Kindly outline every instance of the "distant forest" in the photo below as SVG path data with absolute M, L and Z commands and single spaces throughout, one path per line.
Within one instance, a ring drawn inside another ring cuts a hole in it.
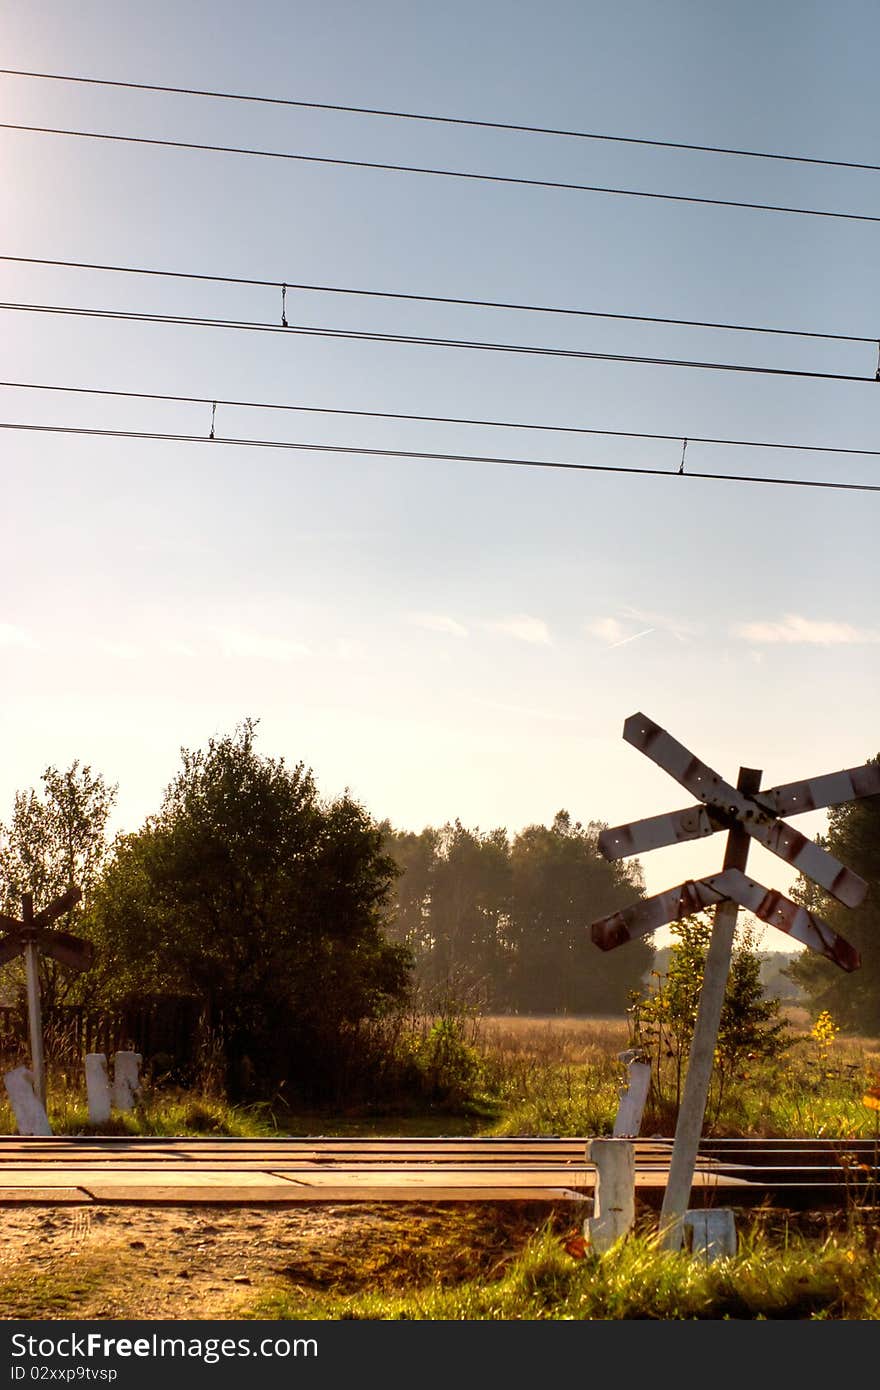
M 492 1012 L 620 1014 L 653 965 L 653 946 L 636 940 L 605 954 L 590 941 L 590 922 L 631 903 L 645 891 L 639 862 L 610 864 L 599 852 L 597 842 L 602 825 L 577 823 L 562 809 L 550 826 L 530 825 L 511 838 L 503 827 L 486 832 L 465 828 L 459 821 L 413 834 L 382 824 L 386 848 L 402 871 L 391 891 L 395 899 L 389 935 L 412 950 L 417 979 L 429 992 L 450 990 Z

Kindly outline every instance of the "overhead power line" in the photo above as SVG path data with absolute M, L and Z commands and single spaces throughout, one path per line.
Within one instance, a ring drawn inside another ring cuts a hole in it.
M 296 152 L 274 151 L 251 147 L 233 146 L 66 128 L 49 127 L 5 122 L 0 124 L 2 130 L 60 136 L 141 146 L 228 154 L 329 166 L 423 175 L 503 185 L 592 193 L 685 204 L 746 209 L 877 224 L 880 216 L 842 211 L 736 200 L 543 179 L 484 173 L 473 171 L 312 155 Z
M 696 320 L 559 306 L 380 290 L 366 288 L 192 272 L 0 254 L 0 261 L 13 263 L 186 280 L 302 292 L 375 298 L 389 300 L 603 319 L 671 326 L 702 328 L 809 339 L 875 344 L 878 337 L 735 323 L 713 320 Z
M 0 388 L 151 401 L 212 407 L 212 414 L 219 407 L 226 407 L 408 422 L 472 426 L 549 433 L 556 433 L 680 443 L 684 441 L 694 444 L 880 458 L 880 449 L 872 449 L 773 441 L 622 430 L 471 417 L 459 417 L 308 405 L 217 397 L 212 397 L 16 381 L 0 381 Z
M 705 144 L 690 143 L 520 123 L 370 107 L 195 88 L 79 76 L 75 75 L 0 68 L 0 75 L 4 75 L 112 88 L 201 97 L 237 102 L 389 118 L 401 120 L 604 142 L 786 162 L 845 169 L 880 172 L 880 165 L 869 163 Z
M 200 316 L 185 316 L 69 306 L 0 302 L 0 310 L 177 326 L 191 326 L 367 342 L 379 342 L 407 346 L 422 346 L 537 356 L 557 359 L 592 360 L 740 373 L 847 382 L 877 382 L 876 376 L 719 362 L 697 359 L 684 359 L 496 342 L 290 324 L 281 325 L 262 322 L 216 319 Z
M 880 491 L 880 484 L 750 475 L 724 474 L 619 465 L 604 465 L 569 461 L 469 454 L 444 453 L 321 443 L 182 434 L 51 425 L 17 422 L 0 422 L 0 429 L 48 434 L 200 444 L 210 447 L 217 445 L 298 451 L 302 452 L 443 462 L 487 464 L 538 469 L 556 469 L 602 473 L 708 480 L 876 493 Z

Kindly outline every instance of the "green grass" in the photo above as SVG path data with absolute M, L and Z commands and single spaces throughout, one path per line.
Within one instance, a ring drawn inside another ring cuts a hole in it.
M 496 1135 L 556 1134 L 569 1136 L 611 1133 L 624 1074 L 616 1053 L 627 1045 L 624 1021 L 510 1018 L 486 1019 L 478 1035 L 482 1084 L 497 1113 L 484 1126 L 481 1132 Z
M 773 1137 L 798 1136 L 877 1138 L 879 1113 L 866 1106 L 863 1098 L 869 1085 L 875 1084 L 880 1071 L 880 1042 L 874 1039 L 840 1036 L 826 1048 L 807 1035 L 797 1036 L 792 1046 L 774 1062 L 746 1069 L 736 1082 L 714 1124 L 714 1133 Z
M 58 1319 L 78 1317 L 84 1302 L 92 1295 L 114 1281 L 117 1272 L 109 1259 L 85 1262 L 79 1257 L 71 1259 L 68 1271 L 36 1272 L 28 1267 L 0 1278 L 0 1304 L 4 1319 Z
M 49 1093 L 49 1120 L 56 1134 L 181 1135 L 207 1134 L 260 1138 L 279 1134 L 340 1136 L 469 1134 L 510 1135 L 603 1135 L 611 1132 L 626 1073 L 616 1054 L 628 1045 L 625 1020 L 488 1018 L 468 1022 L 466 1033 L 441 1038 L 443 1049 L 435 1049 L 462 1095 L 458 1106 L 434 1105 L 423 1099 L 408 1106 L 369 1107 L 293 1112 L 268 1105 L 235 1106 L 213 1096 L 162 1089 L 147 1090 L 143 1103 L 129 1115 L 115 1114 L 107 1125 L 90 1126 L 84 1092 L 55 1085 Z M 839 1035 L 825 1047 L 802 1028 L 793 1045 L 772 1062 L 747 1062 L 729 1083 L 720 1110 L 711 1100 L 704 1128 L 707 1134 L 734 1136 L 877 1137 L 879 1113 L 863 1104 L 865 1090 L 880 1077 L 880 1041 Z M 674 1116 L 648 1106 L 641 1132 L 673 1134 Z M 0 1132 L 14 1133 L 14 1123 L 7 1103 L 0 1104 Z
M 337 1111 L 291 1111 L 265 1104 L 236 1106 L 215 1096 L 165 1090 L 148 1091 L 132 1113 L 114 1112 L 109 1121 L 95 1125 L 89 1121 L 86 1094 L 61 1086 L 49 1087 L 47 1112 L 53 1135 L 80 1135 L 185 1137 L 213 1135 L 240 1138 L 262 1138 L 283 1136 L 366 1137 L 393 1135 L 425 1137 L 476 1133 L 485 1122 L 486 1109 L 459 1115 L 431 1111 L 407 1115 L 381 1113 L 341 1114 Z M 0 1101 L 0 1134 L 16 1134 L 16 1125 L 7 1100 Z
M 47 1112 L 52 1132 L 57 1135 L 174 1136 L 221 1135 L 233 1137 L 268 1137 L 279 1132 L 270 1110 L 265 1106 L 237 1107 L 214 1097 L 185 1092 L 158 1091 L 149 1095 L 131 1112 L 113 1114 L 108 1122 L 95 1126 L 89 1121 L 86 1095 L 65 1087 L 49 1085 Z M 15 1123 L 8 1102 L 0 1105 L 0 1133 L 16 1133 Z
M 405 1292 L 378 1288 L 351 1293 L 279 1287 L 261 1296 L 241 1317 L 289 1319 L 448 1320 L 795 1319 L 875 1319 L 880 1317 L 880 1261 L 857 1232 L 827 1237 L 824 1241 L 794 1236 L 781 1251 L 758 1223 L 747 1231 L 737 1256 L 707 1264 L 689 1255 L 659 1251 L 652 1236 L 643 1234 L 622 1242 L 604 1256 L 573 1257 L 560 1234 L 545 1229 L 514 1257 L 497 1278 L 468 1279 L 451 1283 L 437 1277 Z

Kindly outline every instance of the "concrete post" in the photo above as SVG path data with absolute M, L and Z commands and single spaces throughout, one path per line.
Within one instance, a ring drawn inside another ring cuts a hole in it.
M 111 1113 L 111 1097 L 106 1054 L 86 1054 L 85 1069 L 88 1103 L 89 1121 L 93 1124 L 102 1124 L 109 1121 Z
M 738 909 L 736 902 L 725 900 L 716 906 L 712 933 L 706 955 L 703 979 L 672 1151 L 668 1180 L 660 1215 L 659 1231 L 662 1248 L 673 1250 L 680 1249 L 683 1236 L 683 1220 L 690 1196 L 708 1094 L 723 1003 L 727 985 L 735 933 Z M 741 826 L 735 823 L 728 833 L 723 869 L 734 868 L 745 871 L 751 838 Z M 740 768 L 736 789 L 750 796 L 759 790 L 762 772 L 755 769 Z
M 15 1117 L 19 1133 L 23 1135 L 38 1136 L 52 1136 L 45 1108 L 34 1090 L 34 1073 L 25 1067 L 21 1066 L 5 1074 L 4 1082 Z
M 617 1055 L 626 1064 L 628 1075 L 628 1086 L 619 1093 L 619 1105 L 613 1129 L 614 1139 L 636 1137 L 640 1133 L 642 1118 L 650 1084 L 650 1065 L 642 1059 L 642 1054 L 634 1050 L 628 1050 Z
M 594 1207 L 594 1216 L 585 1222 L 584 1234 L 592 1248 L 602 1254 L 631 1231 L 635 1216 L 634 1188 L 635 1184 L 635 1156 L 633 1144 L 622 1139 L 593 1139 L 588 1146 L 588 1159 L 597 1167 Z
M 24 951 L 29 1030 L 31 1049 L 31 1068 L 34 1080 L 34 1092 L 45 1110 L 47 1099 L 41 1009 L 38 952 L 35 938 L 26 939 Z M 32 893 L 23 893 L 22 898 L 22 917 L 25 933 L 32 933 L 34 917 Z
M 734 1210 L 730 1209 L 689 1209 L 684 1216 L 684 1242 L 694 1256 L 699 1257 L 707 1264 L 717 1259 L 735 1255 L 737 1250 L 737 1239 Z
M 139 1074 L 142 1056 L 132 1051 L 119 1051 L 114 1054 L 114 1072 L 112 1096 L 113 1105 L 120 1111 L 127 1112 L 133 1109 L 141 1089 Z

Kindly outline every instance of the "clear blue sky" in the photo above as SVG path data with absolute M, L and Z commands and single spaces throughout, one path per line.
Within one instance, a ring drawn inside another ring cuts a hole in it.
M 250 715 L 261 719 L 260 748 L 312 766 L 326 795 L 348 788 L 376 815 L 413 828 L 454 818 L 485 828 L 549 821 L 557 809 L 614 823 L 685 805 L 689 796 L 620 739 L 624 717 L 641 708 L 733 781 L 740 763 L 764 768 L 766 785 L 861 762 L 878 751 L 877 497 L 829 491 L 3 433 L 0 634 L 3 728 L 0 818 L 48 763 L 88 762 L 120 785 L 117 825 L 132 829 L 157 805 L 179 755 Z M 0 132 L 3 212 L 0 252 L 861 334 L 880 334 L 877 229 L 873 225 Z M 879 11 L 873 4 L 523 3 L 70 4 L 5 5 L 3 65 L 874 162 Z M 2 379 L 648 431 L 877 447 L 880 386 L 66 319 L 0 311 Z M 1 119 L 732 198 L 880 213 L 880 174 L 89 88 L 0 77 Z M 874 374 L 876 347 L 291 294 L 291 322 Z M 219 432 L 351 444 L 678 467 L 679 446 L 456 427 L 220 411 Z M 270 319 L 281 309 L 275 292 L 0 265 L 0 299 Z M 206 409 L 57 397 L 1 389 L 0 419 L 207 433 Z M 692 469 L 875 479 L 877 461 L 689 447 Z M 719 840 L 645 856 L 650 890 L 719 866 Z M 772 887 L 792 882 L 782 865 L 757 852 L 753 871 Z

